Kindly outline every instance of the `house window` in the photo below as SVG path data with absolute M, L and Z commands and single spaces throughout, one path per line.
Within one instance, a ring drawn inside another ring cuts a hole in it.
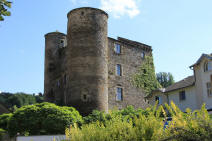
M 145 57 L 145 53 L 143 51 L 141 54 L 141 58 L 144 59 Z
M 205 62 L 204 65 L 204 72 L 206 72 L 212 70 L 212 63 L 210 62 Z
M 209 83 L 206 83 L 207 88 L 207 92 L 208 96 L 212 96 L 212 88 L 211 84 L 212 86 L 211 82 L 207 82 Z
M 122 76 L 122 69 L 120 64 L 117 64 L 116 67 L 116 73 L 118 76 Z
M 121 45 L 116 43 L 115 46 L 115 52 L 118 54 L 122 53 L 121 52 Z
M 186 99 L 185 91 L 180 91 L 179 94 L 179 100 L 181 101 Z
M 123 99 L 123 89 L 119 87 L 117 87 L 116 90 L 116 101 L 122 101 Z
M 161 104 L 161 97 L 157 96 L 155 96 L 155 101 L 158 101 L 158 104 Z

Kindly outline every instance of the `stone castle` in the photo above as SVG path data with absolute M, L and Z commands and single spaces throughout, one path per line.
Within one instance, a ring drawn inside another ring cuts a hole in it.
M 45 70 L 44 91 L 45 101 L 53 102 L 59 105 L 63 105 L 72 106 L 79 110 L 81 114 L 85 115 L 91 112 L 95 109 L 108 112 L 108 109 L 118 108 L 119 109 L 124 108 L 129 105 L 132 105 L 136 108 L 144 108 L 147 104 L 144 98 L 144 94 L 141 90 L 134 87 L 131 83 L 132 75 L 136 73 L 143 61 L 145 56 L 152 56 L 152 50 L 150 46 L 123 38 L 119 37 L 115 39 L 108 37 L 108 14 L 100 9 L 85 7 L 71 10 L 67 15 L 68 19 L 67 35 L 59 32 L 52 32 L 45 35 Z

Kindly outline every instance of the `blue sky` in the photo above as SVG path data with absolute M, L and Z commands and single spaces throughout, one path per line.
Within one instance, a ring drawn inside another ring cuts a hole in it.
M 194 73 L 188 67 L 194 63 L 203 53 L 212 53 L 212 0 L 17 0 L 13 2 L 13 6 L 11 10 L 12 16 L 4 18 L 6 20 L 0 23 L 0 91 L 9 92 L 19 92 L 34 93 L 43 92 L 44 74 L 44 34 L 57 30 L 66 33 L 67 21 L 67 13 L 72 9 L 84 6 L 99 8 L 106 10 L 109 15 L 108 30 L 108 36 L 115 38 L 118 36 L 141 42 L 152 46 L 156 71 L 157 72 L 163 71 L 172 73 L 176 81 Z

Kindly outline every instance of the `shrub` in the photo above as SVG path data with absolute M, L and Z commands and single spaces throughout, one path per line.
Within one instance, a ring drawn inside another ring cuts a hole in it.
M 148 116 L 141 110 L 136 110 L 135 111 L 133 107 L 129 107 L 125 109 L 120 111 L 113 111 L 107 116 L 110 116 L 110 119 L 106 120 L 102 120 L 94 122 L 92 122 L 89 124 L 85 124 L 80 127 L 76 126 L 72 126 L 68 129 L 66 129 L 66 134 L 71 141 L 93 141 L 97 140 L 106 141 L 114 141 L 112 140 L 121 141 L 127 141 L 154 140 L 158 140 L 163 132 L 163 118 L 159 118 L 160 114 L 157 114 L 161 112 L 162 108 L 159 108 L 158 111 L 152 110 L 148 112 Z M 100 116 L 95 116 L 98 117 Z
M 83 124 L 80 128 L 76 125 L 72 126 L 66 130 L 66 134 L 70 141 L 99 141 L 97 140 L 105 141 L 168 141 L 201 141 L 199 140 L 207 141 L 211 141 L 212 137 L 212 121 L 209 116 L 204 104 L 201 109 L 192 112 L 190 109 L 186 109 L 186 113 L 182 112 L 172 101 L 170 106 L 166 104 L 165 106 L 167 110 L 166 112 L 162 106 L 157 106 L 157 104 L 153 107 L 149 108 L 145 110 L 136 110 L 131 107 L 129 107 L 120 111 L 113 111 L 108 115 L 96 111 L 91 117 L 94 116 L 93 121 L 88 124 Z M 167 117 L 168 114 L 172 116 L 172 120 L 164 129 L 164 121 Z M 111 119 L 103 118 L 109 116 Z
M 0 128 L 0 141 L 2 141 L 3 137 L 6 133 L 6 131 L 5 130 Z
M 82 118 L 78 111 L 71 107 L 64 107 L 56 106 L 55 104 L 47 103 L 42 103 L 40 104 L 39 104 L 24 106 L 15 111 L 13 115 L 10 119 L 8 125 L 8 129 L 10 136 L 14 136 L 18 133 L 21 135 L 32 135 L 51 134 L 64 134 L 65 128 L 78 122 L 82 122 Z
M 8 127 L 7 127 L 9 120 L 12 115 L 11 113 L 9 114 L 4 114 L 0 115 L 0 128 L 5 129 L 3 130 L 8 130 Z
M 201 109 L 192 112 L 190 109 L 186 109 L 186 114 L 181 111 L 172 101 L 171 103 L 171 107 L 167 105 L 166 106 L 172 116 L 172 120 L 169 125 L 169 126 L 165 131 L 163 136 L 164 136 L 163 140 L 167 141 L 170 140 L 174 140 L 185 141 L 183 140 L 190 141 L 201 141 L 199 140 L 207 141 L 211 141 L 212 137 L 212 121 L 205 107 L 205 105 L 203 105 Z

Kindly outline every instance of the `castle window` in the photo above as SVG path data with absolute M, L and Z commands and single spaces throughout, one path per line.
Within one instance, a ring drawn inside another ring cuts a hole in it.
M 60 87 L 60 81 L 58 79 L 57 83 L 57 87 Z
M 66 84 L 67 78 L 66 73 L 64 76 L 64 84 Z
M 62 48 L 66 46 L 67 45 L 66 40 L 67 39 L 61 39 L 59 45 L 60 48 Z
M 182 101 L 186 99 L 185 91 L 180 91 L 179 94 L 179 100 Z
M 115 52 L 118 54 L 122 53 L 121 52 L 121 45 L 116 43 L 115 46 Z
M 116 73 L 118 76 L 122 76 L 122 69 L 120 64 L 117 64 L 116 67 Z
M 211 87 L 212 83 L 211 82 L 207 82 L 209 83 L 206 83 L 207 91 L 208 96 L 212 96 L 212 85 Z
M 122 101 L 123 99 L 123 89 L 119 87 L 117 87 L 116 90 L 116 101 Z
M 145 57 L 145 53 L 143 51 L 141 54 L 141 58 L 144 59 Z

